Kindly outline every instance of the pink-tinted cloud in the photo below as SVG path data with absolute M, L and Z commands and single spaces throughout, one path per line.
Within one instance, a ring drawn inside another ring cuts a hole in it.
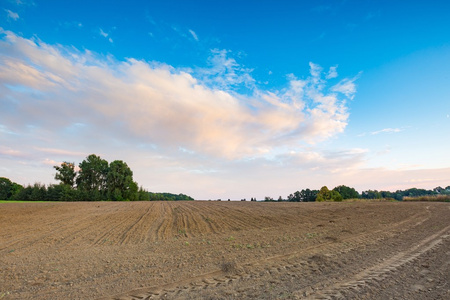
M 1 43 L 0 71 L 2 83 L 23 89 L 9 89 L 9 97 L 20 100 L 16 107 L 18 118 L 25 123 L 34 120 L 33 125 L 51 131 L 55 127 L 61 130 L 81 121 L 97 132 L 125 141 L 131 137 L 166 148 L 183 148 L 215 157 L 238 158 L 256 156 L 269 152 L 279 147 L 295 146 L 302 142 L 312 143 L 328 138 L 344 130 L 348 116 L 345 104 L 345 96 L 327 92 L 326 81 L 322 79 L 320 66 L 311 63 L 311 76 L 304 80 L 290 79 L 290 85 L 284 90 L 271 92 L 255 89 L 254 95 L 240 95 L 219 87 L 237 84 L 249 84 L 253 82 L 249 70 L 241 68 L 234 59 L 228 57 L 226 51 L 215 50 L 210 71 L 203 71 L 203 77 L 198 79 L 185 71 L 175 69 L 167 65 L 136 60 L 119 61 L 70 48 L 48 45 L 41 41 L 22 38 L 11 32 L 3 31 L 5 37 Z

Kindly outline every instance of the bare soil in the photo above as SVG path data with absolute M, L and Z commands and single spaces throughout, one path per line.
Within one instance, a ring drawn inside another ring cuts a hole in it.
M 48 203 L 0 203 L 0 299 L 350 299 L 450 299 L 450 203 L 359 202 L 325 203 L 196 202 L 128 202 Z

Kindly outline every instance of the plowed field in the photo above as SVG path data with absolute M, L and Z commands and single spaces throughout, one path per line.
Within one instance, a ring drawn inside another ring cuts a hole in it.
M 196 202 L 133 202 L 43 203 L 0 203 L 0 299 L 305 299 L 450 299 L 450 205 L 446 203 L 406 203 L 376 202 L 306 203 Z

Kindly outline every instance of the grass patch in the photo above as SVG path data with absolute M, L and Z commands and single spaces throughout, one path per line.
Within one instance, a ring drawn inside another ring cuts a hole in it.
M 450 195 L 435 195 L 431 196 L 427 196 L 411 197 L 405 197 L 404 196 L 403 201 L 408 201 L 412 202 L 414 201 L 433 202 L 450 202 Z
M 49 202 L 53 203 L 56 201 L 30 201 L 14 200 L 0 200 L 0 203 L 51 203 Z
M 387 198 L 369 199 L 357 198 L 354 198 L 350 199 L 345 199 L 341 202 L 347 203 L 351 203 L 368 202 L 394 202 L 399 201 L 392 198 Z
M 309 239 L 311 239 L 316 237 L 319 235 L 316 233 L 306 233 L 306 237 Z

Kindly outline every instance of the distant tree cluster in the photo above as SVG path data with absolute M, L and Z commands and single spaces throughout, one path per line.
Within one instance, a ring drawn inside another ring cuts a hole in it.
M 24 187 L 4 177 L 0 177 L 0 200 L 48 201 L 103 201 L 107 200 L 118 201 L 138 201 L 136 200 L 164 201 L 193 200 L 193 198 L 183 194 L 178 195 L 167 193 L 152 193 L 147 191 L 142 188 L 138 188 L 138 184 L 133 179 L 133 173 L 126 163 L 120 160 L 116 160 L 110 163 L 95 154 L 91 154 L 76 167 L 74 162 L 64 162 L 57 166 L 54 166 L 56 173 L 54 178 L 60 182 L 59 184 L 46 185 L 38 183 Z
M 344 185 L 340 185 L 331 190 L 330 190 L 325 186 L 318 190 L 303 189 L 287 196 L 287 201 L 291 202 L 332 201 L 341 201 L 347 199 L 355 199 L 359 198 L 364 199 L 393 199 L 401 201 L 405 197 L 416 197 L 427 196 L 446 195 L 450 195 L 450 185 L 445 188 L 437 187 L 432 190 L 421 189 L 413 188 L 405 190 L 398 190 L 395 192 L 371 190 L 364 191 L 360 194 L 353 188 Z M 266 201 L 271 201 L 272 198 L 266 196 Z M 278 201 L 284 201 L 280 195 Z
M 321 188 L 318 193 L 316 199 L 317 202 L 330 201 L 342 201 L 343 199 L 342 195 L 336 190 L 335 189 L 331 190 L 330 190 L 325 186 Z
M 316 201 L 316 198 L 319 192 L 318 190 L 310 190 L 309 188 L 307 189 L 302 189 L 301 191 L 297 191 L 287 196 L 287 201 L 292 202 L 311 202 Z
M 110 163 L 95 154 L 91 154 L 78 165 L 78 173 L 75 169 L 75 164 L 70 162 L 64 162 L 59 166 L 53 166 L 56 170 L 55 179 L 61 181 L 55 192 L 55 198 L 58 198 L 59 191 L 59 199 L 53 200 L 82 200 L 100 201 L 104 200 L 123 201 L 132 201 L 139 200 L 145 196 L 145 190 L 138 188 L 138 184 L 133 179 L 133 173 L 126 163 L 120 160 L 116 160 Z M 49 190 L 55 189 L 55 186 L 50 186 Z
M 191 201 L 195 199 L 191 197 L 184 194 L 161 193 L 160 193 L 147 192 L 147 197 L 149 198 L 144 200 L 155 201 Z
M 367 199 L 379 199 L 383 198 L 387 199 L 388 198 L 398 200 L 403 200 L 404 197 L 416 197 L 429 196 L 446 195 L 450 195 L 450 186 L 443 188 L 439 186 L 431 190 L 412 188 L 405 190 L 398 190 L 394 192 L 387 191 L 383 191 L 371 190 L 363 191 L 360 198 Z
M 6 200 L 15 199 L 16 195 L 23 189 L 23 186 L 13 182 L 9 179 L 4 177 L 0 177 L 0 200 Z

